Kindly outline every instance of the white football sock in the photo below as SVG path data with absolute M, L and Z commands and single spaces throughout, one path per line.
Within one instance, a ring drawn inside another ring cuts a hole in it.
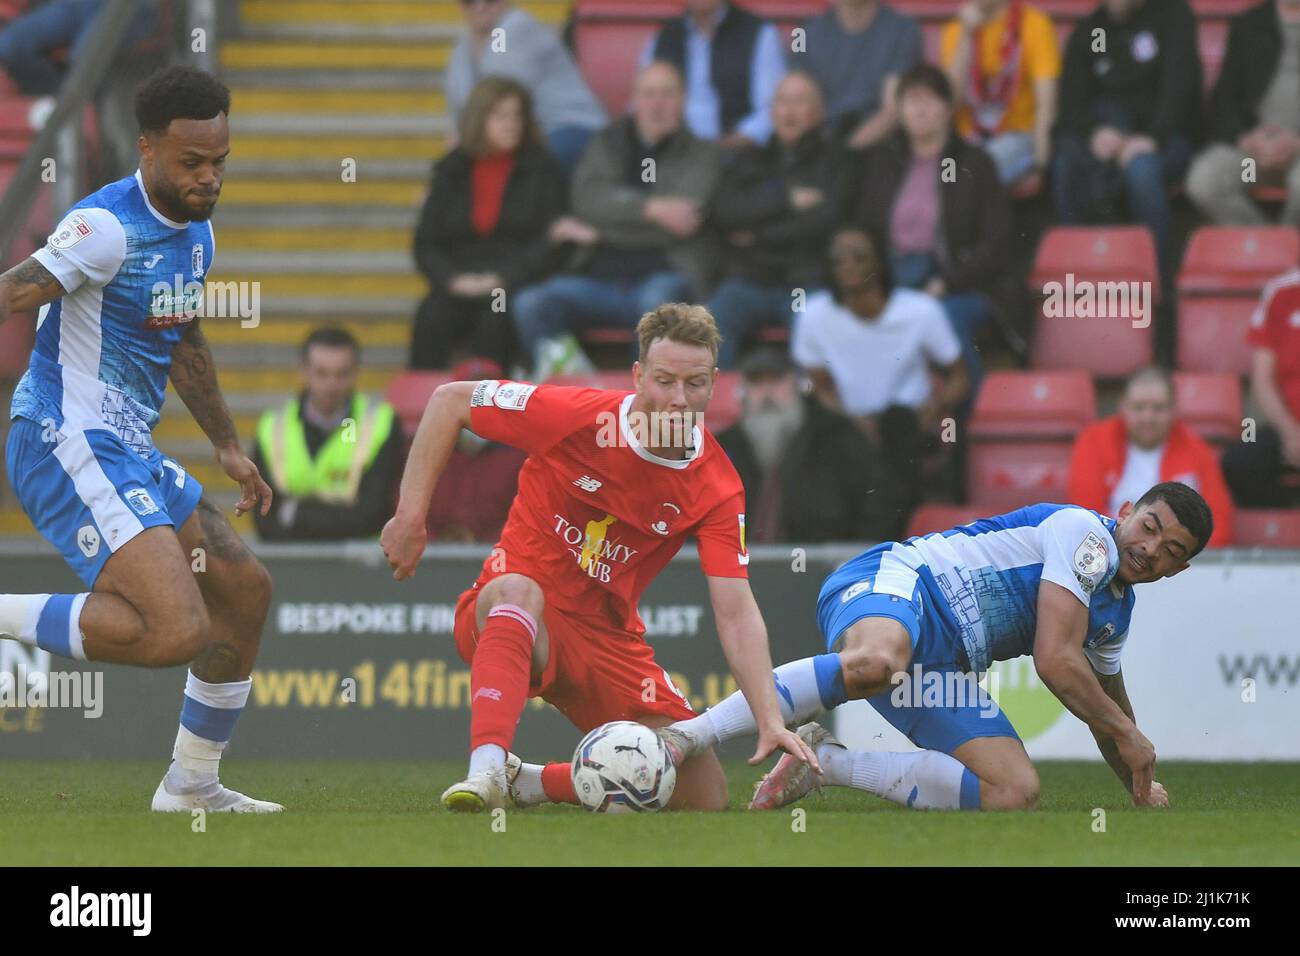
M 206 683 L 191 672 L 187 674 L 180 725 L 173 752 L 173 760 L 165 779 L 165 788 L 172 794 L 214 792 L 220 789 L 219 780 L 220 760 L 251 690 L 252 679 L 219 683 Z
M 83 637 L 79 624 L 80 614 L 90 593 L 74 594 L 0 594 L 0 637 L 10 637 L 29 645 L 41 647 L 51 653 L 77 660 L 85 660 Z
M 513 785 L 515 796 L 518 803 L 524 806 L 533 806 L 550 802 L 542 783 L 542 777 L 543 765 L 522 763 L 520 770 L 515 779 Z
M 953 757 L 937 751 L 922 751 L 909 753 L 850 751 L 838 746 L 824 744 L 817 748 L 817 757 L 822 766 L 825 784 L 853 788 L 869 792 L 895 803 L 917 809 L 979 809 L 979 783 L 973 773 Z
M 16 639 L 23 643 L 36 646 L 36 627 L 41 611 L 51 594 L 0 594 L 0 635 Z
M 479 773 L 491 772 L 505 768 L 506 752 L 500 745 L 485 744 L 474 749 L 470 755 L 469 768 L 469 776 L 473 776 Z
M 791 662 L 775 668 L 774 675 L 782 718 L 787 727 L 796 727 L 842 702 L 842 682 L 838 655 L 823 655 Z M 709 746 L 758 732 L 756 722 L 744 695 L 737 691 L 698 717 L 674 725 Z

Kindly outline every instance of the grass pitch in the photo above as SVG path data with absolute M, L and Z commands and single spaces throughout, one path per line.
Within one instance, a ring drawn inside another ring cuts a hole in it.
M 552 807 L 507 812 L 504 832 L 494 832 L 490 816 L 452 816 L 436 803 L 441 790 L 463 772 L 463 763 L 229 761 L 223 776 L 229 786 L 287 805 L 288 813 L 273 817 L 209 815 L 205 832 L 193 833 L 190 816 L 151 814 L 147 807 L 164 766 L 157 762 L 7 760 L 0 764 L 0 857 L 6 865 L 672 865 L 1295 865 L 1300 862 L 1300 764 L 1161 763 L 1159 775 L 1174 805 L 1163 811 L 1133 809 L 1108 769 L 1099 763 L 1041 763 L 1042 808 L 1032 813 L 927 813 L 905 810 L 863 793 L 836 789 L 801 801 L 802 821 L 788 811 L 757 814 L 742 809 L 758 773 L 741 762 L 728 763 L 733 810 L 723 814 L 658 814 L 599 817 L 571 807 Z M 1105 832 L 1094 832 L 1097 807 L 1105 811 Z

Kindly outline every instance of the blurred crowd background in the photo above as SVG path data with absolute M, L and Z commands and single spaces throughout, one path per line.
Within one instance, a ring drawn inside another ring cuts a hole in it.
M 685 0 L 139 3 L 79 125 L 79 195 L 135 168 L 135 127 L 121 105 L 140 76 L 171 61 L 200 62 L 232 86 L 232 154 L 217 216 L 214 278 L 261 283 L 258 323 L 209 322 L 222 380 L 243 435 L 277 490 L 277 507 L 255 527 L 267 541 L 372 538 L 388 515 L 410 434 L 428 396 L 441 381 L 491 376 L 630 389 L 636 320 L 664 300 L 707 304 L 724 335 L 714 399 L 705 418 L 746 482 L 751 542 L 892 539 L 1038 501 L 1072 501 L 1110 514 L 1162 479 L 1196 485 L 1215 509 L 1215 546 L 1300 546 L 1300 0 L 1042 0 Z M 63 80 L 96 41 L 97 0 L 0 1 L 0 193 L 57 104 Z M 465 433 L 434 499 L 429 528 L 438 541 L 493 541 L 503 523 L 523 455 Z M 154 437 L 220 496 L 225 487 L 176 401 Z M 5 255 L 6 267 L 36 248 L 62 212 L 46 186 Z M 9 390 L 26 363 L 33 317 L 17 317 L 0 330 L 0 379 Z M 31 533 L 10 495 L 0 500 L 0 533 Z

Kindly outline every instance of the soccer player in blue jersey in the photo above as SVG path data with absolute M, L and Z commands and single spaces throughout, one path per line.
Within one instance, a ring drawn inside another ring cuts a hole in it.
M 219 781 L 219 761 L 250 693 L 251 673 L 270 599 L 270 577 L 191 476 L 151 442 L 168 378 L 215 448 L 220 467 L 242 490 L 236 513 L 270 505 L 271 491 L 243 450 L 217 382 L 213 358 L 196 315 L 215 248 L 210 218 L 220 192 L 229 146 L 229 90 L 199 70 L 175 66 L 153 74 L 137 93 L 140 163 L 135 174 L 103 188 L 74 205 L 41 250 L 0 277 L 0 316 L 41 308 L 34 351 L 14 397 L 6 452 L 9 480 L 31 521 L 81 578 L 87 590 L 76 594 L 0 594 L 0 634 L 69 658 L 150 667 L 190 664 L 172 762 L 152 800 L 154 811 L 276 812 L 284 808 L 225 788 Z
M 1115 520 L 1072 505 L 1040 504 L 943 532 L 875 546 L 832 572 L 821 589 L 816 614 L 828 653 L 777 667 L 775 674 L 784 719 L 793 726 L 850 699 L 864 699 L 922 750 L 908 753 L 849 752 L 816 722 L 799 728 L 824 770 L 820 778 L 809 764 L 785 755 L 756 788 L 752 809 L 769 809 L 789 804 L 824 784 L 853 787 L 917 809 L 1032 809 L 1038 802 L 1039 778 L 1011 722 L 976 682 L 992 662 L 1032 654 L 1038 675 L 1064 706 L 1089 726 L 1105 759 L 1139 806 L 1167 806 L 1168 793 L 1153 777 L 1156 755 L 1152 743 L 1139 731 L 1121 674 L 1120 655 L 1128 634 L 1135 585 L 1174 576 L 1206 545 L 1212 532 L 1211 510 L 1197 491 L 1182 483 L 1166 482 L 1152 487 L 1136 504 L 1126 503 Z M 659 730 L 677 759 L 754 730 L 744 697 L 737 692 L 701 716 Z M 925 691 L 905 687 L 919 680 Z

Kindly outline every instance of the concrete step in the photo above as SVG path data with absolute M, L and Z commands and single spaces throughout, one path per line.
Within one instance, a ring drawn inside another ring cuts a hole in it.
M 214 349 L 214 359 L 219 370 L 227 369 L 292 371 L 296 375 L 298 370 L 301 339 L 285 343 L 254 340 L 251 336 L 243 342 L 226 343 Z M 390 345 L 363 341 L 364 357 L 363 367 L 376 368 L 389 372 L 402 369 L 408 358 L 407 339 Z M 243 330 L 250 333 L 257 330 Z M 314 328 L 326 323 L 318 323 Z
M 242 158 L 238 164 L 238 175 L 253 178 L 275 179 L 320 178 L 337 177 L 341 180 L 344 157 L 321 156 L 316 158 L 300 160 Z M 348 167 L 357 180 L 372 180 L 389 181 L 428 177 L 431 170 L 431 160 L 426 158 L 410 159 L 384 159 L 347 157 L 353 160 Z
M 383 70 L 445 70 L 452 46 L 418 41 L 412 43 L 392 42 L 349 43 L 345 42 L 322 42 L 315 40 L 272 40 L 242 39 L 223 42 L 219 56 L 222 71 L 255 69 L 364 71 Z
M 282 405 L 288 396 L 295 395 L 302 389 L 297 381 L 287 381 L 279 387 L 262 391 L 227 391 L 223 381 L 223 393 L 235 421 L 245 423 L 238 428 L 242 440 L 252 433 L 258 418 L 266 409 Z M 170 392 L 163 409 L 159 428 L 167 420 L 181 421 L 187 419 L 193 421 L 187 410 L 174 393 Z M 381 387 L 365 389 L 373 394 L 384 395 L 388 384 L 384 382 Z M 176 425 L 179 434 L 186 434 L 184 425 Z
M 446 139 L 440 135 L 421 134 L 392 136 L 379 136 L 348 133 L 333 136 L 272 131 L 266 134 L 243 135 L 233 142 L 230 164 L 232 180 L 242 173 L 244 159 L 302 162 L 325 158 L 333 160 L 348 157 L 360 161 L 368 159 L 387 160 L 420 160 L 425 162 L 426 177 L 435 159 L 446 152 Z
M 339 0 L 242 0 L 239 8 L 242 25 L 251 30 L 275 25 L 306 23 L 364 26 L 381 25 L 407 27 L 423 24 L 463 29 L 461 6 L 456 0 L 366 0 L 362 2 Z M 562 24 L 568 14 L 571 0 L 524 0 L 519 5 L 542 21 L 553 24 Z
M 277 252 L 284 251 L 303 252 L 314 250 L 326 252 L 361 251 L 400 251 L 409 257 L 412 244 L 412 232 L 408 229 L 313 228 L 282 228 L 268 226 L 264 228 L 250 228 L 232 227 L 219 230 L 218 238 L 221 245 L 223 263 L 228 252 Z
M 338 295 L 304 293 L 287 295 L 263 293 L 261 303 L 263 314 L 277 314 L 315 317 L 323 321 L 333 321 L 335 317 L 341 317 L 365 313 L 378 317 L 411 319 L 420 300 L 427 293 L 423 289 L 419 295 L 378 295 L 374 294 Z
M 278 272 L 259 276 L 260 286 L 259 313 L 264 316 L 280 311 L 268 303 L 274 297 L 332 296 L 343 297 L 403 297 L 413 300 L 427 293 L 427 285 L 423 277 L 413 274 L 393 275 L 370 273 L 339 275 Z M 233 274 L 220 262 L 220 274 L 211 276 L 211 281 L 246 280 L 248 276 Z
M 331 88 L 378 91 L 393 90 L 411 90 L 426 91 L 441 90 L 444 73 L 440 70 L 390 70 L 382 69 L 366 70 L 312 69 L 306 68 L 294 70 L 277 69 L 273 64 L 264 68 L 231 70 L 224 71 L 222 78 L 232 90 L 269 88 L 302 89 Z
M 351 113 L 325 114 L 245 114 L 233 113 L 230 119 L 231 136 L 235 144 L 246 134 L 269 135 L 343 135 L 360 133 L 387 136 L 445 135 L 451 131 L 451 120 L 442 113 L 397 114 Z
M 292 347 L 294 351 L 291 364 L 296 364 L 298 348 L 310 332 L 325 323 L 313 319 L 280 315 L 264 316 L 258 327 L 246 329 L 235 323 L 213 323 L 205 326 L 205 333 L 213 348 L 221 351 L 217 358 L 220 363 L 226 347 L 243 346 L 250 342 L 269 349 L 278 346 Z M 330 319 L 329 324 L 343 327 L 357 337 L 365 351 L 364 360 L 368 360 L 372 349 L 381 347 L 404 348 L 409 341 L 411 330 L 410 321 L 373 318 L 369 316 L 345 316 Z
M 252 251 L 232 250 L 228 244 L 222 247 L 221 272 L 255 278 L 267 273 L 299 273 L 343 276 L 353 274 L 408 275 L 416 271 L 410 249 L 392 250 L 298 250 Z
M 238 178 L 224 183 L 220 202 L 223 209 L 240 205 L 281 206 L 393 206 L 412 208 L 422 200 L 427 184 L 422 180 L 368 181 L 344 182 L 338 179 L 323 178 L 316 180 L 285 181 L 265 179 Z
M 273 88 L 232 89 L 231 116 L 257 113 L 309 115 L 323 113 L 384 114 L 437 114 L 447 110 L 445 96 L 438 90 L 379 91 L 326 88 L 318 90 Z
M 273 206 L 269 205 L 227 206 L 222 202 L 213 218 L 220 256 L 223 230 L 226 226 L 236 229 L 346 229 L 363 230 L 380 229 L 413 231 L 419 212 L 417 205 L 364 207 L 360 206 Z
M 297 393 L 301 386 L 297 367 L 258 368 L 223 365 L 218 357 L 216 361 L 220 386 L 228 401 L 234 396 L 261 392 L 281 395 L 280 402 L 284 395 Z M 399 366 L 385 367 L 364 364 L 358 374 L 358 387 L 366 391 L 383 392 L 391 380 L 402 370 Z M 269 407 L 263 403 L 260 408 Z M 183 409 L 183 403 L 177 402 Z

